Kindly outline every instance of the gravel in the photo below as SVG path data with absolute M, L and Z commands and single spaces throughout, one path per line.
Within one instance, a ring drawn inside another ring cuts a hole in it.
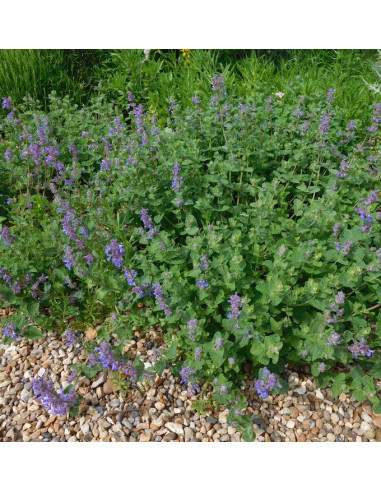
M 50 378 L 57 386 L 66 387 L 71 363 L 83 364 L 87 354 L 78 346 L 68 348 L 61 337 L 50 334 L 38 341 L 22 340 L 13 342 L 11 346 L 0 345 L 0 441 L 49 442 L 90 442 L 94 441 L 113 442 L 238 442 L 242 441 L 242 434 L 227 424 L 228 409 L 221 408 L 217 411 L 208 410 L 203 414 L 197 412 L 194 407 L 196 396 L 187 394 L 186 389 L 167 370 L 153 382 L 139 383 L 123 392 L 114 386 L 110 375 L 98 374 L 91 380 L 81 377 L 77 384 L 77 393 L 83 397 L 78 417 L 51 417 L 34 397 L 30 380 L 38 374 Z M 253 426 L 259 442 L 362 442 L 381 441 L 381 415 L 375 415 L 369 405 L 356 402 L 352 396 L 342 394 L 336 399 L 329 388 L 319 389 L 312 377 L 286 369 L 283 376 L 289 379 L 290 391 L 283 395 L 270 395 L 266 400 L 260 400 L 252 386 L 248 384 L 244 390 L 248 398 L 246 413 L 252 416 Z M 125 345 L 125 351 L 133 356 L 138 355 L 144 363 L 152 363 L 152 347 L 160 348 L 162 344 L 161 333 L 152 331 L 148 333 L 135 331 L 134 339 Z

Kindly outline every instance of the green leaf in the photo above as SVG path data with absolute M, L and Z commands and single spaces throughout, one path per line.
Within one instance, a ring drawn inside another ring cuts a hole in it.
M 346 379 L 346 374 L 342 373 L 334 377 L 332 388 L 332 392 L 334 397 L 337 398 L 341 393 L 346 391 L 347 387 L 345 383 Z
M 80 405 L 83 399 L 82 397 L 77 397 L 77 400 L 75 405 L 70 407 L 69 410 L 69 415 L 75 418 L 76 417 L 78 416 Z
M 367 395 L 363 391 L 359 389 L 355 389 L 354 391 L 353 389 L 353 395 L 356 400 L 361 403 L 365 401 L 367 399 Z
M 212 360 L 218 369 L 224 362 L 225 359 L 224 354 L 224 349 L 216 350 L 213 348 L 212 348 L 209 353 Z
M 357 366 L 350 371 L 349 375 L 353 380 L 354 383 L 358 382 L 362 382 L 361 381 L 364 376 L 364 374 L 361 368 Z
M 155 369 L 155 370 L 159 376 L 162 374 L 165 368 L 166 364 L 165 360 L 160 360 L 156 362 L 154 367 Z
M 30 326 L 24 331 L 23 336 L 28 339 L 38 339 L 42 337 L 42 335 L 41 331 L 37 328 L 33 326 Z
M 244 431 L 242 437 L 246 442 L 254 442 L 256 438 L 256 435 L 253 429 L 248 427 Z
M 169 349 L 167 353 L 167 359 L 172 360 L 176 359 L 177 353 L 177 342 L 174 342 Z
M 381 361 L 378 361 L 373 367 L 370 372 L 373 378 L 377 379 L 381 379 Z
M 144 372 L 144 365 L 142 361 L 141 361 L 139 357 L 137 357 L 134 359 L 133 366 L 138 370 L 138 374 L 137 379 L 139 380 L 143 374 Z
M 379 414 L 381 414 L 381 400 L 378 399 L 378 403 L 373 404 L 373 409 L 374 413 Z
M 89 379 L 91 379 L 95 377 L 97 373 L 101 370 L 101 367 L 99 365 L 88 367 L 88 366 L 84 364 L 80 366 L 79 365 L 79 370 L 83 375 Z
M 271 392 L 271 394 L 286 394 L 289 390 L 289 384 L 283 379 L 279 377 L 278 378 L 278 382 L 281 384 L 281 388 L 275 386 Z

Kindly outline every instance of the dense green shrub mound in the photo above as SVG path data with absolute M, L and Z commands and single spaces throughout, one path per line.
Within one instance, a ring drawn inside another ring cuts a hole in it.
M 168 352 L 157 355 L 156 371 L 161 372 L 166 364 L 196 393 L 202 380 L 213 384 L 213 398 L 233 409 L 229 420 L 240 427 L 247 424 L 240 410 L 245 406 L 239 392 L 243 363 L 250 366 L 259 396 L 287 390 L 287 384 L 278 376 L 286 363 L 309 364 L 321 387 L 333 382 L 333 392 L 351 391 L 359 401 L 369 400 L 381 412 L 374 382 L 381 375 L 380 346 L 380 251 L 379 173 L 381 104 L 370 105 L 362 121 L 350 120 L 336 103 L 334 89 L 322 97 L 300 96 L 300 87 L 293 85 L 283 93 L 257 94 L 244 102 L 230 96 L 223 76 L 214 76 L 212 91 L 201 99 L 196 93 L 186 110 L 171 100 L 166 127 L 158 127 L 155 115 L 147 113 L 130 92 L 126 97 L 126 120 L 99 96 L 90 107 L 79 110 L 68 101 L 52 97 L 47 114 L 32 105 L 13 107 L 12 101 L 5 99 L 0 148 L 3 206 L 0 246 L 2 278 L 0 292 L 4 306 L 13 306 L 17 313 L 6 321 L 5 341 L 17 336 L 38 336 L 38 330 L 27 323 L 31 320 L 40 328 L 85 329 L 106 318 L 94 342 L 86 342 L 90 364 L 118 370 L 134 379 L 144 370 L 135 362 L 136 373 L 121 357 L 122 342 L 131 336 L 132 325 L 149 326 L 161 324 L 166 333 Z M 350 371 L 336 370 L 349 365 Z

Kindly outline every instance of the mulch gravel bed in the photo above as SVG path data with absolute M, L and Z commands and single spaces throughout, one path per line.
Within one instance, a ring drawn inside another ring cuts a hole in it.
M 119 392 L 105 373 L 99 373 L 92 381 L 81 376 L 76 387 L 83 399 L 78 417 L 52 417 L 34 397 L 30 380 L 37 375 L 46 376 L 61 387 L 66 387 L 71 363 L 82 364 L 86 359 L 85 353 L 79 346 L 67 348 L 64 338 L 50 334 L 37 341 L 24 340 L 15 341 L 10 345 L 0 345 L 0 442 L 150 442 L 185 442 L 242 442 L 242 434 L 226 423 L 228 410 L 223 408 L 200 415 L 193 406 L 197 396 L 187 394 L 187 387 L 167 371 L 153 382 L 138 383 L 126 393 Z M 313 377 L 286 369 L 282 377 L 288 378 L 290 390 L 287 394 L 270 396 L 263 401 L 258 398 L 251 381 L 244 390 L 248 398 L 248 406 L 246 412 L 252 416 L 257 441 L 268 442 L 364 442 L 381 441 L 381 415 L 375 415 L 369 405 L 356 402 L 353 397 L 343 394 L 334 399 L 330 388 L 320 390 L 315 383 Z M 152 364 L 155 349 L 161 342 L 161 336 L 152 330 L 148 332 L 135 332 L 135 339 L 127 342 L 125 350 L 139 356 L 146 366 Z

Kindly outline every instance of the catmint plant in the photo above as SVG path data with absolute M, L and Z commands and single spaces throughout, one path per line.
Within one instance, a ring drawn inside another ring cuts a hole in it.
M 379 185 L 381 102 L 364 109 L 360 119 L 347 114 L 333 88 L 325 94 L 307 94 L 300 80 L 283 92 L 271 93 L 264 87 L 245 97 L 237 97 L 222 74 L 214 74 L 209 93 L 195 94 L 185 107 L 175 100 L 162 102 L 168 110 L 168 119 L 153 116 L 137 95 L 126 93 L 122 112 L 106 99 L 101 86 L 96 97 L 83 109 L 53 94 L 46 110 L 31 102 L 17 105 L 4 93 L 1 108 L 0 174 L 3 178 L 0 241 L 0 296 L 2 304 L 21 317 L 2 321 L 2 335 L 8 344 L 17 337 L 36 338 L 46 330 L 66 331 L 65 342 L 76 347 L 85 346 L 88 356 L 85 371 L 115 371 L 131 385 L 167 367 L 200 398 L 198 385 L 211 384 L 216 401 L 232 409 L 232 421 L 240 430 L 252 431 L 251 420 L 239 412 L 246 407 L 241 388 L 242 378 L 257 375 L 255 385 L 259 398 L 288 390 L 281 373 L 286 364 L 310 364 L 318 385 L 332 384 L 334 395 L 355 390 L 358 401 L 370 401 L 378 414 L 381 409 L 374 381 L 379 378 L 380 355 L 377 288 L 381 275 Z M 162 354 L 155 353 L 154 369 L 149 374 L 136 358 L 132 363 L 122 357 L 123 342 L 132 338 L 132 326 L 162 328 L 166 345 Z M 41 381 L 36 387 L 49 408 L 66 412 L 73 402 Z M 76 334 L 96 325 L 100 326 L 91 344 Z M 355 368 L 346 374 L 337 372 L 337 362 Z

